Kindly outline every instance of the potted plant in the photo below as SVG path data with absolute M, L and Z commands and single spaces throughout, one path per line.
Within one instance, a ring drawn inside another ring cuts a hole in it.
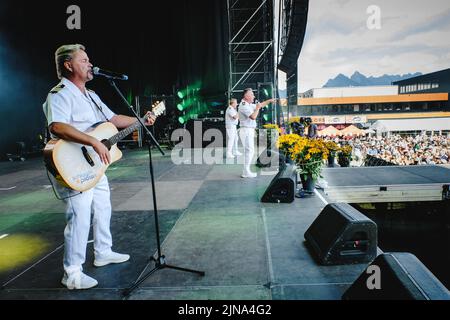
M 286 134 L 279 136 L 279 137 L 277 141 L 277 145 L 276 145 L 279 150 L 279 153 L 283 155 L 286 159 L 286 162 L 293 163 L 293 159 L 291 155 L 292 150 L 293 146 L 305 140 L 305 138 L 298 136 L 300 135 L 294 134 Z
M 312 193 L 314 190 L 315 183 L 320 176 L 321 178 L 321 173 L 323 161 L 328 158 L 329 151 L 323 140 L 317 139 L 310 139 L 301 137 L 301 140 L 297 140 L 294 146 L 290 148 L 291 158 L 294 160 L 298 167 L 298 171 L 303 184 L 303 189 L 307 192 Z
M 338 164 L 342 167 L 349 167 L 352 159 L 352 146 L 348 145 L 344 145 L 346 146 L 341 147 L 338 153 Z
M 325 145 L 329 152 L 328 159 L 328 167 L 334 167 L 336 155 L 340 148 L 339 147 L 335 142 L 331 141 L 327 141 L 326 140 Z

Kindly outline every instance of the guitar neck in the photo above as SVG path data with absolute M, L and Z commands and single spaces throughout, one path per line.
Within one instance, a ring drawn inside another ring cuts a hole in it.
M 138 120 L 136 122 L 128 127 L 109 138 L 108 141 L 111 146 L 115 144 L 137 129 L 141 125 Z M 147 120 L 148 116 L 146 115 L 145 117 L 141 118 L 141 121 L 144 122 Z

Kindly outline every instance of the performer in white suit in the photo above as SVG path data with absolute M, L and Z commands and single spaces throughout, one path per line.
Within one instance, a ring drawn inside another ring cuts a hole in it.
M 261 103 L 257 102 L 255 104 L 255 97 L 252 88 L 248 88 L 244 90 L 242 100 L 239 106 L 240 134 L 241 141 L 244 148 L 244 165 L 243 172 L 241 176 L 243 178 L 253 178 L 257 176 L 257 173 L 251 172 L 250 167 L 254 152 L 254 139 L 256 124 L 256 119 L 259 113 L 259 110 L 275 100 L 276 99 L 269 99 Z
M 93 79 L 92 65 L 85 51 L 85 47 L 79 44 L 72 44 L 59 47 L 55 53 L 56 71 L 61 82 L 51 90 L 43 107 L 50 133 L 55 137 L 93 147 L 105 164 L 110 163 L 110 156 L 108 148 L 100 141 L 84 132 L 89 127 L 101 121 L 109 121 L 118 128 L 124 128 L 134 124 L 137 120 L 133 117 L 115 114 L 105 105 L 95 93 L 85 87 L 86 83 Z M 91 211 L 93 211 L 94 265 L 100 267 L 112 263 L 121 263 L 126 261 L 131 257 L 127 254 L 121 254 L 112 251 L 112 238 L 110 230 L 111 207 L 110 196 L 110 188 L 105 174 L 94 188 L 81 193 L 68 189 L 69 196 L 66 200 L 66 226 L 64 232 L 65 241 L 63 266 L 65 271 L 61 282 L 69 289 L 87 289 L 97 285 L 97 281 L 82 272 L 86 254 L 86 250 L 91 221 Z M 154 116 L 147 119 L 146 125 L 154 124 Z
M 233 98 L 229 100 L 229 105 L 226 111 L 225 118 L 225 124 L 227 137 L 226 158 L 233 158 L 243 154 L 238 151 L 238 140 L 239 140 L 237 132 L 237 128 L 239 116 L 237 110 L 237 99 Z

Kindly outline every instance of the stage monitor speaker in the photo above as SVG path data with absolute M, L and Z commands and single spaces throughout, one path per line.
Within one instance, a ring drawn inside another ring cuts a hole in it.
M 292 164 L 287 164 L 284 166 L 280 166 L 279 171 L 274 178 L 273 178 L 261 199 L 262 202 L 283 203 L 290 203 L 294 201 L 297 182 L 297 175 L 296 166 Z
M 264 150 L 259 156 L 257 159 L 256 164 L 257 167 L 269 167 L 274 163 L 278 163 L 279 167 L 281 167 L 285 165 L 287 161 L 286 162 L 286 157 L 278 152 L 270 149 L 264 149 Z M 276 158 L 273 157 L 278 157 L 278 159 Z
M 416 256 L 410 253 L 401 252 L 395 253 L 384 253 L 378 256 L 371 264 L 347 290 L 343 295 L 341 299 L 348 300 L 450 300 L 450 293 L 445 287 Z
M 309 248 L 321 264 L 328 265 L 349 264 L 369 262 L 376 258 L 377 248 L 377 225 L 371 220 L 347 203 L 333 203 L 325 206 L 325 207 L 304 234 L 305 239 Z

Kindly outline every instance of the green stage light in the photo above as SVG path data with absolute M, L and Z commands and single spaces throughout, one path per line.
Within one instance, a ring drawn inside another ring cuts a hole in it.
M 197 81 L 193 83 L 185 86 L 187 87 L 183 88 L 179 88 L 181 89 L 177 91 L 177 95 L 180 99 L 184 99 L 186 97 L 190 97 L 199 93 L 202 84 L 201 81 Z
M 177 109 L 181 111 L 186 110 L 188 108 L 192 106 L 192 104 L 198 99 L 195 97 L 190 97 L 188 98 L 183 100 L 177 104 Z
M 265 87 L 263 90 L 263 91 L 266 97 L 270 96 L 269 95 L 268 91 Z
M 180 124 L 184 124 L 185 122 L 185 121 L 184 117 L 181 117 L 181 115 L 178 119 L 178 120 Z
M 263 117 L 263 118 L 266 122 L 267 120 L 268 122 L 269 116 L 268 114 L 264 114 Z

